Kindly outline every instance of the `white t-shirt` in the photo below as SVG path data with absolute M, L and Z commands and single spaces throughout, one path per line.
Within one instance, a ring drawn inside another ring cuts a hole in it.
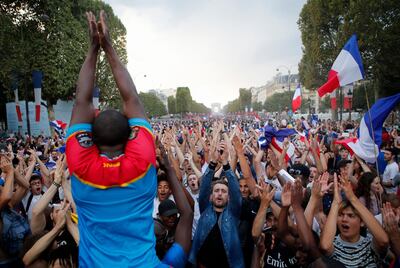
M 389 182 L 389 181 L 394 179 L 394 178 L 399 172 L 399 168 L 397 163 L 395 162 L 388 164 L 385 169 L 383 175 L 383 182 Z M 396 186 L 394 187 L 384 187 L 387 193 L 395 193 L 397 192 L 397 188 Z
M 189 187 L 186 187 L 187 190 L 193 199 L 194 201 L 194 214 L 192 226 L 192 239 L 193 239 L 197 226 L 200 216 L 199 202 L 198 201 L 199 197 L 199 193 L 195 194 L 192 193 Z

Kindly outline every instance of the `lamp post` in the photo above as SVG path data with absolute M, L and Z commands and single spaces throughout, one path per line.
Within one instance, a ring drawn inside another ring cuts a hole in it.
M 27 129 L 27 132 L 30 138 L 31 135 L 30 122 L 29 115 L 29 111 L 28 88 L 27 83 L 25 66 L 24 65 L 21 69 L 22 77 L 22 81 L 24 85 L 25 97 L 25 113 Z M 23 48 L 24 42 L 23 24 L 22 21 L 20 25 L 21 43 L 21 48 Z M 23 58 L 23 62 L 25 58 L 26 60 L 25 53 L 26 55 L 25 51 L 27 51 L 24 49 L 21 54 Z
M 277 67 L 276 70 L 278 72 L 279 72 L 279 68 L 283 67 L 284 68 L 288 71 L 288 91 L 290 91 L 291 83 L 291 68 L 293 67 L 292 65 L 288 67 L 284 65 L 281 65 Z

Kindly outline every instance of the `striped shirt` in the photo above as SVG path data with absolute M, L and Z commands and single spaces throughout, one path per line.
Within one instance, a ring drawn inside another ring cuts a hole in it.
M 373 268 L 378 267 L 377 261 L 378 257 L 374 250 L 372 240 L 372 236 L 368 235 L 365 237 L 361 236 L 358 242 L 352 243 L 344 241 L 340 238 L 340 235 L 337 235 L 333 242 L 334 247 L 334 251 L 330 258 L 339 261 L 344 264 L 348 268 L 353 268 L 364 267 Z

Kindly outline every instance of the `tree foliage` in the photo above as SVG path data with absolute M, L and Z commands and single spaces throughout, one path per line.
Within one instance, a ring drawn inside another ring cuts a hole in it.
M 274 112 L 283 110 L 285 107 L 289 107 L 291 103 L 293 96 L 293 92 L 286 91 L 281 93 L 276 93 L 271 96 L 267 98 L 264 104 L 264 109 L 269 112 Z M 304 106 L 302 102 L 302 107 Z
M 261 111 L 263 110 L 263 106 L 262 102 L 253 102 L 252 105 L 253 111 Z
M 167 102 L 168 112 L 170 114 L 176 114 L 176 100 L 175 96 L 170 96 L 167 98 Z
M 192 98 L 191 96 L 190 89 L 187 87 L 178 87 L 176 93 L 176 112 L 179 113 L 185 113 L 190 112 L 190 106 L 192 102 Z
M 229 101 L 228 104 L 223 107 L 223 111 L 227 113 L 237 112 L 241 110 L 240 107 L 240 103 L 239 98 L 236 99 L 232 101 Z
M 23 89 L 23 76 L 27 79 L 29 88 L 31 89 L 31 74 L 33 70 L 41 70 L 44 74 L 42 90 L 42 98 L 50 103 L 55 103 L 57 99 L 71 99 L 75 91 L 75 84 L 88 47 L 88 33 L 85 12 L 91 10 L 97 15 L 102 8 L 106 11 L 111 35 L 115 48 L 123 63 L 127 63 L 126 44 L 126 30 L 120 20 L 115 16 L 111 7 L 103 2 L 94 0 L 71 1 L 67 0 L 52 1 L 40 0 L 32 1 L 24 0 L 0 3 L 0 24 L 0 43 L 1 47 L 0 54 L 0 80 L 5 88 L 10 88 L 14 77 L 18 77 L 18 87 Z M 97 79 L 96 83 L 100 89 L 100 100 L 106 107 L 118 107 L 120 102 L 119 95 L 110 70 L 103 53 L 99 57 L 96 75 Z M 33 90 L 29 90 L 29 99 L 33 98 Z
M 251 102 L 252 96 L 251 90 L 249 89 L 240 88 L 239 91 L 239 100 L 240 110 L 245 110 L 246 108 L 250 110 L 251 106 Z
M 394 94 L 400 86 L 400 55 L 397 51 L 400 46 L 400 1 L 396 0 L 381 1 L 369 0 L 344 1 L 338 0 L 309 0 L 302 9 L 298 23 L 301 32 L 303 45 L 303 56 L 299 65 L 299 72 L 301 81 L 307 88 L 316 89 L 325 82 L 328 72 L 337 56 L 345 43 L 353 33 L 357 34 L 359 46 L 367 78 L 372 81 L 372 85 L 375 91 L 375 97 Z
M 192 100 L 190 111 L 190 112 L 197 113 L 210 113 L 211 111 L 211 109 L 207 107 L 202 103 L 197 103 L 196 101 Z
M 140 92 L 139 97 L 142 103 L 143 104 L 148 117 L 158 117 L 167 114 L 167 111 L 165 106 L 163 102 L 158 98 L 156 94 L 152 93 L 148 93 Z

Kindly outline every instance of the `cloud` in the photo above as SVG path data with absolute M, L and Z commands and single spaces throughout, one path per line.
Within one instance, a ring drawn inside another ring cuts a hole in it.
M 297 71 L 297 65 L 301 57 L 301 41 L 297 23 L 298 17 L 304 2 L 291 0 L 273 1 L 256 0 L 252 1 L 226 0 L 216 1 L 134 1 L 106 0 L 112 6 L 115 13 L 125 25 L 128 35 L 128 68 L 139 90 L 144 91 L 153 88 L 175 88 L 179 86 L 188 86 L 195 100 L 209 105 L 215 101 L 224 104 L 237 97 L 239 88 L 262 85 L 276 74 L 276 68 L 281 65 L 293 66 L 292 72 Z

